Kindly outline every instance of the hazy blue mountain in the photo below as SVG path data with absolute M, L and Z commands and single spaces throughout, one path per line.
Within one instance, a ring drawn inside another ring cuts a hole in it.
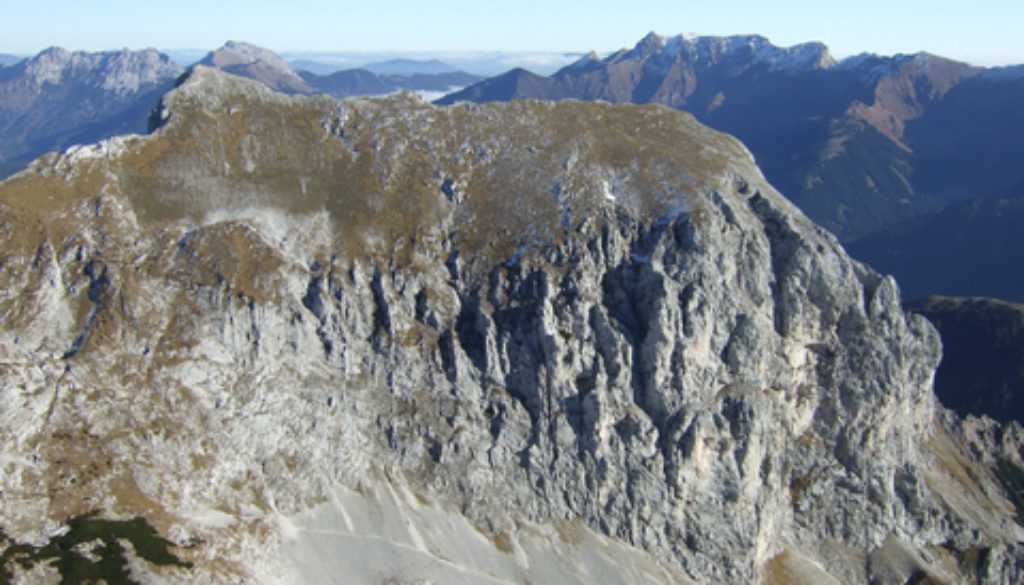
M 169 57 L 154 50 L 94 53 L 72 52 L 59 48 L 50 48 L 31 58 L 0 68 L 0 178 L 22 169 L 27 162 L 48 151 L 62 149 L 77 143 L 90 143 L 117 134 L 146 132 L 148 114 L 161 95 L 170 89 L 183 69 Z
M 288 62 L 296 71 L 306 71 L 318 75 L 326 75 L 349 68 L 346 64 L 334 63 L 309 59 L 297 59 L 293 60 L 289 59 Z
M 325 74 L 343 70 L 363 68 L 376 64 L 407 60 L 425 62 L 436 60 L 444 63 L 453 70 L 464 71 L 479 76 L 493 76 L 515 68 L 524 68 L 542 74 L 550 74 L 577 60 L 583 53 L 548 52 L 542 51 L 431 51 L 427 52 L 369 51 L 337 51 L 333 52 L 294 51 L 281 54 L 295 69 L 302 69 L 319 74 Z
M 7 54 L 0 54 L 0 66 L 9 65 L 16 63 L 24 59 L 25 57 Z
M 403 90 L 443 93 L 480 81 L 480 77 L 462 72 L 426 73 L 403 75 L 377 73 L 364 69 L 350 69 L 324 74 L 294 68 L 292 64 L 271 50 L 246 43 L 230 41 L 221 48 L 207 55 L 199 64 L 215 67 L 230 73 L 259 81 L 274 90 L 292 94 L 324 93 L 337 97 L 347 97 L 365 95 L 381 95 Z M 411 62 L 394 62 L 394 68 L 411 67 Z M 436 64 L 427 64 L 432 68 L 436 68 Z
M 442 61 L 436 59 L 424 60 L 408 59 L 400 58 L 377 62 L 368 63 L 362 66 L 362 68 L 378 74 L 403 75 L 452 73 L 457 71 L 455 68 Z
M 403 90 L 445 93 L 455 88 L 464 87 L 478 81 L 481 77 L 462 72 L 405 75 L 379 74 L 363 69 L 351 69 L 324 75 L 318 75 L 303 71 L 299 72 L 305 82 L 317 91 L 329 94 L 336 97 L 347 97 L 363 95 L 383 95 Z
M 847 241 L 903 220 L 938 211 L 952 202 L 982 193 L 1002 190 L 1024 180 L 1024 170 L 1015 158 L 1024 148 L 1024 77 L 1018 68 L 983 69 L 925 53 L 888 57 L 862 55 L 837 62 L 820 42 L 779 48 L 760 36 L 666 38 L 650 34 L 631 49 L 624 49 L 602 59 L 593 52 L 547 77 L 510 71 L 438 100 L 446 105 L 458 101 L 499 101 L 519 98 L 604 100 L 609 102 L 660 103 L 692 112 L 700 121 L 739 137 L 750 149 L 771 182 L 817 221 Z

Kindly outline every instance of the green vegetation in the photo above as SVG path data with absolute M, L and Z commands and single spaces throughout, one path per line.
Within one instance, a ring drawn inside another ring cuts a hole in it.
M 57 570 L 61 576 L 60 585 L 77 585 L 103 581 L 108 585 L 136 585 L 127 567 L 126 549 L 121 542 L 128 541 L 138 557 L 158 566 L 192 567 L 191 563 L 182 561 L 169 550 L 173 544 L 158 535 L 157 531 L 142 517 L 121 521 L 98 519 L 96 511 L 70 519 L 67 523 L 67 531 L 40 547 L 15 542 L 0 530 L 0 544 L 6 547 L 0 555 L 0 584 L 10 584 L 14 576 L 9 565 L 12 561 L 27 570 L 39 563 L 45 563 Z

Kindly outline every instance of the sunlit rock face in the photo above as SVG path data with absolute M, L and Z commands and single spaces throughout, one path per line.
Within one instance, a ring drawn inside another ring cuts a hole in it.
M 2 408 L 4 542 L 46 544 L 70 517 L 96 511 L 104 518 L 143 518 L 173 544 L 180 564 L 160 565 L 125 552 L 137 582 L 378 583 L 610 582 L 791 583 L 1016 582 L 1024 573 L 1011 487 L 1020 467 L 1020 429 L 955 420 L 935 403 L 930 383 L 941 352 L 937 334 L 923 319 L 903 314 L 896 283 L 849 259 L 833 237 L 811 223 L 766 183 L 742 144 L 666 107 L 534 102 L 434 107 L 407 96 L 353 101 L 287 96 L 201 66 L 153 114 L 161 125 L 146 137 L 129 136 L 39 159 L 29 170 L 0 185 Z M 6 562 L 15 583 L 58 577 L 54 569 Z

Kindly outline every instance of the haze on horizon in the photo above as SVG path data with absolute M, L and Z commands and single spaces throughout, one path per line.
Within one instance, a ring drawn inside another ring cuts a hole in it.
M 1017 0 L 907 0 L 895 4 L 889 0 L 867 0 L 854 4 L 836 1 L 780 0 L 770 3 L 747 0 L 725 0 L 715 3 L 690 0 L 653 0 L 638 5 L 606 0 L 522 1 L 497 5 L 466 0 L 439 0 L 428 5 L 410 0 L 393 0 L 375 3 L 302 0 L 286 4 L 261 0 L 226 0 L 216 3 L 183 0 L 156 8 L 151 4 L 125 0 L 96 0 L 88 4 L 70 0 L 42 0 L 32 3 L 0 0 L 6 18 L 0 26 L 0 53 L 31 55 L 51 46 L 90 51 L 145 48 L 213 50 L 229 39 L 248 41 L 280 52 L 309 51 L 393 52 L 406 54 L 475 51 L 609 52 L 632 45 L 650 31 L 669 36 L 684 33 L 704 35 L 760 34 L 782 47 L 809 41 L 823 41 L 837 58 L 865 52 L 887 55 L 924 51 L 980 65 L 1024 64 L 1024 35 L 1019 35 L 1019 23 L 1024 22 L 1024 3 Z

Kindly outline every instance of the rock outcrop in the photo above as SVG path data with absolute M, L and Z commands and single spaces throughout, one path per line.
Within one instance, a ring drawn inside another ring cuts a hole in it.
M 327 582 L 341 574 L 356 582 L 608 582 L 793 583 L 1015 582 L 1024 577 L 1023 530 L 1014 520 L 1014 486 L 1021 473 L 1020 430 L 981 420 L 965 425 L 937 405 L 930 385 L 941 352 L 937 334 L 923 318 L 903 314 L 897 283 L 859 264 L 766 183 L 742 144 L 664 106 L 524 102 L 435 108 L 405 95 L 376 101 L 287 96 L 200 66 L 163 101 L 154 132 L 47 157 L 0 186 L 0 227 L 3 231 L 0 351 L 3 531 L 14 542 L 46 543 L 66 517 L 97 511 L 109 518 L 145 517 L 191 567 L 130 563 L 139 582 Z M 17 583 L 47 571 L 8 563 Z

